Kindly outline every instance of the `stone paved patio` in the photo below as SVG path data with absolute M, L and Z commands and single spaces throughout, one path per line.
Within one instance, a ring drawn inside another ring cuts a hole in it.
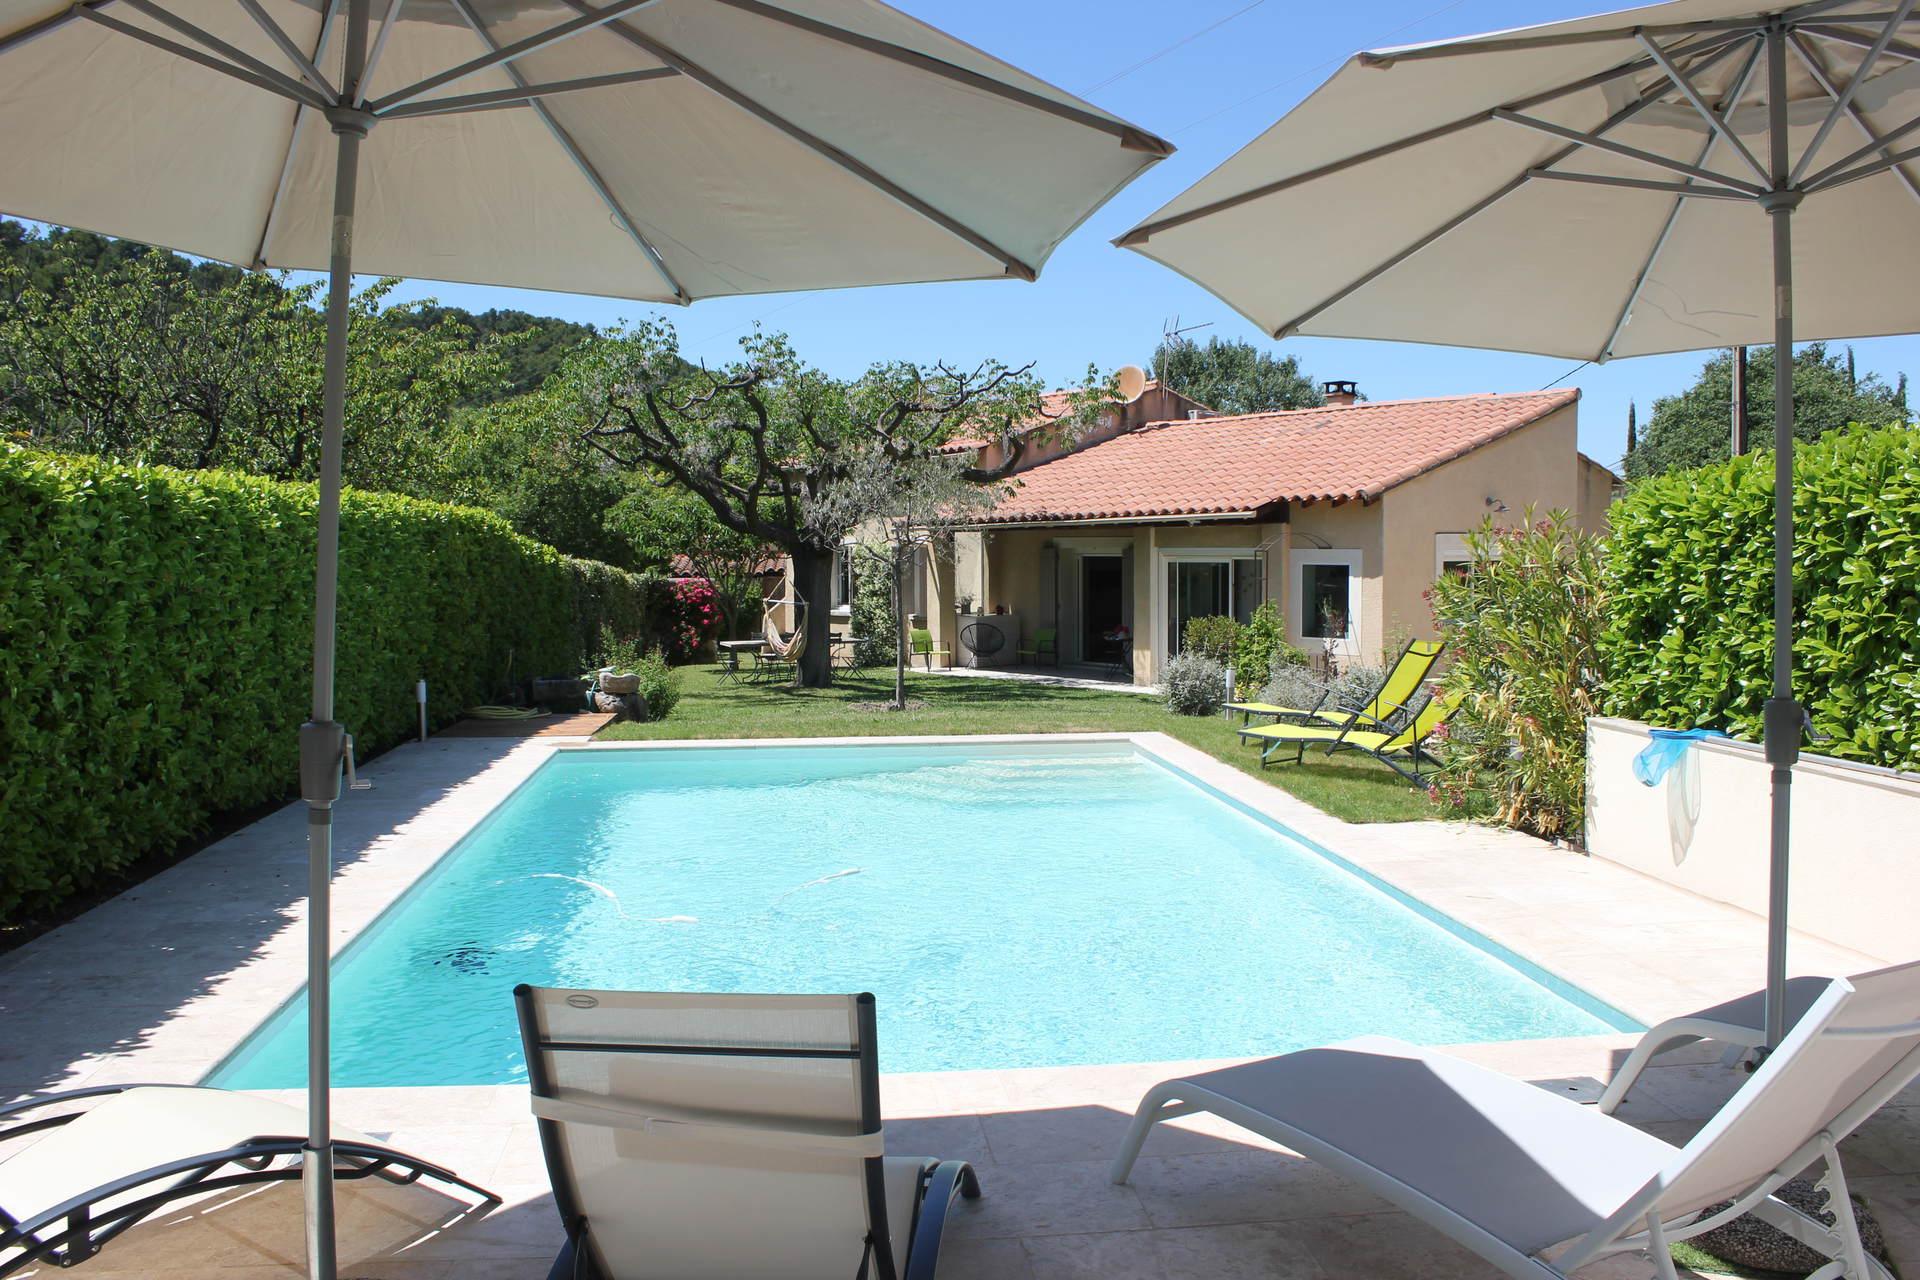
M 1356 1187 L 1285 1151 L 1203 1116 L 1160 1127 L 1127 1188 L 1108 1185 L 1104 1167 L 1141 1092 L 1189 1063 L 885 1076 L 889 1150 L 976 1161 L 987 1196 L 959 1210 L 942 1276 L 963 1280 L 1051 1280 L 1055 1277 L 1485 1277 L 1488 1266 Z M 196 1081 L 301 983 L 304 813 L 291 806 L 0 961 L 0 1096 L 128 1079 Z M 1159 735 L 1141 735 L 1148 749 L 1522 956 L 1645 1021 L 1752 988 L 1758 980 L 1762 922 L 1609 865 L 1508 833 L 1438 824 L 1352 828 Z M 432 1189 L 379 1186 L 342 1193 L 343 1275 L 373 1280 L 542 1277 L 560 1238 L 522 1088 L 486 1087 L 339 1091 L 340 1121 L 447 1164 L 504 1194 L 504 1206 L 483 1216 Z M 337 942 L 361 930 L 565 740 L 437 740 L 393 751 L 366 770 L 377 789 L 353 795 L 340 811 Z M 196 1203 L 134 1231 L 85 1268 L 100 1277 L 264 1279 L 300 1275 L 299 1193 L 285 1186 Z M 1897 1265 L 1920 1270 L 1920 1091 L 1911 1090 L 1846 1145 L 1851 1174 L 1887 1226 Z M 1683 1141 L 1741 1080 L 1704 1050 L 1677 1053 L 1647 1074 L 1622 1114 L 1663 1137 Z M 1462 1055 L 1526 1078 L 1607 1077 L 1633 1039 L 1619 1037 L 1465 1046 Z M 1881 961 L 1798 936 L 1791 956 L 1796 972 L 1849 972 Z M 1582 1277 L 1649 1276 L 1646 1260 L 1624 1256 L 1583 1269 Z

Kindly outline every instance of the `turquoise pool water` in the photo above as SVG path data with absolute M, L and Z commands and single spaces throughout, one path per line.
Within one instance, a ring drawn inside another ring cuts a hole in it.
M 1637 1024 L 1522 963 L 1126 744 L 930 745 L 559 752 L 336 962 L 334 1080 L 344 1086 L 498 1083 L 524 1079 L 510 992 L 516 983 L 662 990 L 875 992 L 883 1070 L 915 1071 L 1265 1055 L 1370 1032 L 1435 1044 L 1593 1034 Z M 297 1087 L 304 1077 L 304 997 L 280 1011 L 212 1077 L 230 1088 Z

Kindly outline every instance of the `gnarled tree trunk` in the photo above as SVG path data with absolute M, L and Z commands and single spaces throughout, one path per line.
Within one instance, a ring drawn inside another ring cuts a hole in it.
M 804 546 L 790 549 L 793 581 L 801 598 L 807 601 L 804 622 L 806 643 L 798 663 L 797 687 L 822 688 L 831 685 L 831 626 L 833 553 Z

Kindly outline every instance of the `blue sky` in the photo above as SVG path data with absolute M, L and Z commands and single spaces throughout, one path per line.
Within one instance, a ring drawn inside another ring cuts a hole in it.
M 1091 362 L 1106 368 L 1144 362 L 1168 324 L 1197 328 L 1193 336 L 1245 339 L 1296 357 L 1312 377 L 1354 379 L 1371 399 L 1484 391 L 1531 391 L 1570 373 L 1571 361 L 1419 345 L 1308 338 L 1275 344 L 1207 292 L 1147 260 L 1108 243 L 1269 126 L 1359 49 L 1578 16 L 1606 7 L 1605 0 L 1434 0 L 1318 4 L 1289 0 L 891 0 L 899 7 L 1167 138 L 1180 148 L 1095 214 L 1054 254 L 1037 283 L 993 282 L 907 286 L 705 301 L 670 313 L 689 355 L 721 361 L 755 322 L 790 334 L 803 355 L 832 373 L 853 374 L 878 358 L 1032 361 L 1056 385 L 1073 379 Z M 1638 400 L 1643 422 L 1654 397 L 1684 389 L 1706 356 L 1689 354 L 1626 360 L 1582 369 L 1560 384 L 1582 387 L 1581 448 L 1611 464 L 1623 451 L 1627 402 Z M 401 297 L 432 297 L 469 308 L 510 307 L 605 325 L 651 313 L 642 304 L 513 290 L 421 283 L 406 286 Z M 1858 366 L 1891 379 L 1903 370 L 1920 373 L 1920 337 L 1855 341 Z

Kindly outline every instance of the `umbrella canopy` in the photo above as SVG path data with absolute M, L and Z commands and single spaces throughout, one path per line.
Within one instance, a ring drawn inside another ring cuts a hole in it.
M 1082 219 L 1170 148 L 1165 142 L 873 0 L 377 0 L 301 0 L 0 0 L 0 209 L 251 267 L 325 268 L 329 273 L 311 720 L 300 729 L 300 791 L 309 808 L 309 1128 L 304 1171 L 310 1276 L 335 1276 L 329 1062 L 331 814 L 353 743 L 332 715 L 340 462 L 352 270 L 685 303 L 697 297 L 915 281 L 1036 276 L 1047 256 Z
M 1275 126 L 1118 241 L 1208 287 L 1268 333 L 1407 340 L 1595 359 L 1773 341 L 1770 225 L 1754 207 L 1772 186 L 1772 75 L 1762 14 L 1736 0 L 1682 1 L 1523 30 L 1359 54 Z M 1903 41 L 1888 12 L 1912 5 L 1864 0 L 1789 8 L 1782 19 L 1788 188 L 1808 195 L 1795 216 L 1796 332 L 1811 339 L 1902 333 L 1920 328 L 1920 255 L 1895 249 L 1920 235 L 1919 168 L 1888 167 L 1876 136 L 1898 149 L 1920 142 L 1920 22 Z
M 862 0 L 595 0 L 374 0 L 366 70 L 350 97 L 372 124 L 361 150 L 353 261 L 357 271 L 675 302 L 720 295 L 945 279 L 1033 277 L 1052 250 L 1091 210 L 1171 148 L 1123 121 L 883 5 Z M 326 114 L 342 83 L 348 6 L 341 0 L 0 0 L 0 203 L 11 213 L 143 240 L 243 266 L 327 269 L 335 150 Z
M 1267 133 L 1117 241 L 1202 283 L 1276 338 L 1296 333 L 1465 345 L 1594 359 L 1773 341 L 1776 378 L 1772 693 L 1763 718 L 1772 785 L 1767 1043 L 1783 1034 L 1791 776 L 1806 718 L 1792 695 L 1792 341 L 1920 330 L 1920 167 L 1920 29 L 1913 0 L 1823 0 L 1766 11 L 1739 0 L 1682 1 L 1525 29 L 1360 54 Z

